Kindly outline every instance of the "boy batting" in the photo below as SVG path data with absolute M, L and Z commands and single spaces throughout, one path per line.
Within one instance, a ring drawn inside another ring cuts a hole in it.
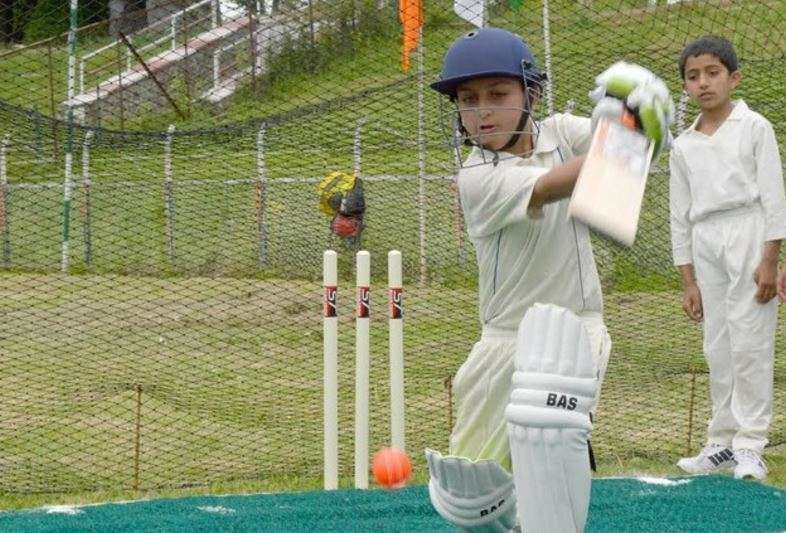
M 519 525 L 526 531 L 582 531 L 589 502 L 590 468 L 587 439 L 611 345 L 603 320 L 601 290 L 587 227 L 568 218 L 567 205 L 592 136 L 592 120 L 561 113 L 539 121 L 536 111 L 545 78 L 538 68 L 529 46 L 518 36 L 498 28 L 482 28 L 459 37 L 445 54 L 441 78 L 430 86 L 450 100 L 463 141 L 472 148 L 456 180 L 468 232 L 476 251 L 479 273 L 479 306 L 482 334 L 453 380 L 457 414 L 447 456 L 428 449 L 426 453 L 431 477 L 429 488 L 432 504 L 446 520 L 468 531 L 507 531 Z M 619 121 L 626 107 L 635 101 L 634 112 L 647 108 L 647 129 L 660 147 L 668 137 L 669 99 L 664 83 L 640 67 L 619 63 L 599 77 L 595 115 Z M 607 81 L 627 88 L 622 94 L 608 95 L 604 88 Z

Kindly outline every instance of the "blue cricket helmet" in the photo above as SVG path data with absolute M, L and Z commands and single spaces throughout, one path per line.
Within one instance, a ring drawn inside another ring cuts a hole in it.
M 537 67 L 531 50 L 522 38 L 504 29 L 488 27 L 473 30 L 456 39 L 446 53 L 444 58 L 442 72 L 439 80 L 431 84 L 431 88 L 447 96 L 455 97 L 457 88 L 460 83 L 474 78 L 495 76 L 512 77 L 540 88 L 541 84 L 546 78 Z

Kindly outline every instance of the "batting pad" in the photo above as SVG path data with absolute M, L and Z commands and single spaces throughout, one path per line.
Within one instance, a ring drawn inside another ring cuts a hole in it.
M 494 460 L 482 460 L 474 461 L 461 457 L 444 457 L 438 452 L 427 448 L 426 455 L 430 473 L 429 492 L 432 505 L 443 518 L 463 531 L 474 533 L 498 533 L 510 531 L 516 524 L 516 501 L 513 489 L 513 477 Z
M 537 304 L 528 311 L 520 324 L 517 335 L 515 365 L 511 398 L 506 411 L 519 518 L 523 532 L 562 533 L 583 531 L 586 522 L 590 495 L 591 475 L 588 454 L 587 441 L 591 426 L 589 412 L 594 400 L 597 385 L 588 334 L 581 322 L 572 312 L 557 306 Z

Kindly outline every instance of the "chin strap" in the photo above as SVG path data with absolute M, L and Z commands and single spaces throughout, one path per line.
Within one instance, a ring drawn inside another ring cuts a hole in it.
M 522 111 L 515 133 L 511 135 L 510 139 L 508 141 L 499 151 L 506 151 L 517 143 L 521 136 L 524 131 L 528 122 L 530 117 L 530 113 L 526 111 Z

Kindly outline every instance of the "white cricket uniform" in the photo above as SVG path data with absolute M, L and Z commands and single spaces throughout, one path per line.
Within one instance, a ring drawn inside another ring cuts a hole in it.
M 459 193 L 469 236 L 475 248 L 479 272 L 479 307 L 483 334 L 455 376 L 453 386 L 456 404 L 456 420 L 450 440 L 450 454 L 474 459 L 494 459 L 510 471 L 510 453 L 504 412 L 510 398 L 516 330 L 526 311 L 535 303 L 551 303 L 571 310 L 582 319 L 589 333 L 593 347 L 593 356 L 601 379 L 605 372 L 611 345 L 602 317 L 602 299 L 600 285 L 587 226 L 568 217 L 568 199 L 548 204 L 538 213 L 528 213 L 528 205 L 536 180 L 550 168 L 587 151 L 591 140 L 591 120 L 566 114 L 557 114 L 539 123 L 540 131 L 533 154 L 526 159 L 501 153 L 497 164 L 477 164 L 494 159 L 493 153 L 475 148 L 458 176 Z
M 710 136 L 696 130 L 697 121 L 675 140 L 670 157 L 670 203 L 673 256 L 675 266 L 693 264 L 703 306 L 704 352 L 710 371 L 710 389 L 714 412 L 708 426 L 708 441 L 737 449 L 747 448 L 761 452 L 765 445 L 772 412 L 774 340 L 777 323 L 777 298 L 761 305 L 755 300 L 756 286 L 753 277 L 761 258 L 765 241 L 786 238 L 786 201 L 781 163 L 775 134 L 770 123 L 739 99 L 723 124 Z

